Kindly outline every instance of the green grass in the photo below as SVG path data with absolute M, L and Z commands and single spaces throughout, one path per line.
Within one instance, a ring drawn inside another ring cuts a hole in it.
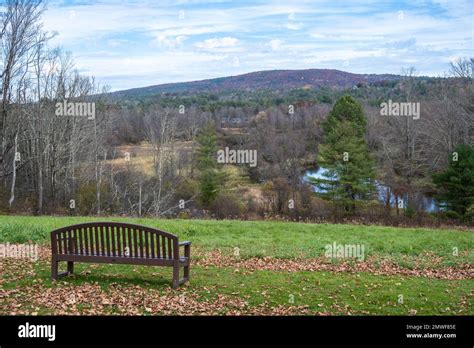
M 364 273 L 299 272 L 289 275 L 285 272 L 256 271 L 237 276 L 233 268 L 193 267 L 191 285 L 184 288 L 196 290 L 202 300 L 214 300 L 218 294 L 245 299 L 250 306 L 257 306 L 265 303 L 272 307 L 279 305 L 290 306 L 307 306 L 309 310 L 317 312 L 329 312 L 337 315 L 352 314 L 381 315 L 409 315 L 411 310 L 416 310 L 418 315 L 453 315 L 472 314 L 472 302 L 463 305 L 461 301 L 469 296 L 469 289 L 473 289 L 474 281 L 470 280 L 449 281 L 425 278 L 390 276 L 380 276 Z M 92 268 L 90 264 L 76 264 L 75 275 L 63 279 L 65 283 L 79 286 L 88 283 L 98 283 L 105 291 L 114 284 L 125 286 L 138 286 L 149 289 L 153 288 L 165 292 L 170 287 L 171 270 L 153 267 L 137 267 L 125 265 L 97 265 Z M 5 289 L 36 284 L 34 280 L 40 278 L 45 280 L 45 286 L 53 286 L 49 279 L 50 269 L 48 263 L 40 263 L 35 267 L 36 277 L 27 277 L 20 281 L 7 283 Z M 44 306 L 39 313 L 47 315 L 52 310 Z M 399 295 L 403 295 L 403 303 L 398 303 Z
M 396 262 L 402 267 L 424 266 L 433 268 L 473 263 L 474 236 L 472 231 L 442 230 L 414 228 L 397 228 L 373 226 L 269 222 L 141 219 L 120 218 L 0 216 L 0 243 L 23 243 L 29 241 L 42 244 L 49 244 L 49 231 L 59 227 L 87 221 L 120 221 L 141 224 L 166 230 L 176 234 L 182 239 L 190 240 L 201 250 L 220 250 L 231 253 L 234 247 L 239 247 L 242 257 L 255 257 L 270 256 L 278 258 L 318 257 L 324 254 L 324 245 L 336 242 L 340 244 L 365 244 L 366 254 L 374 260 L 389 259 Z M 326 312 L 338 315 L 351 314 L 424 315 L 473 315 L 472 295 L 474 291 L 473 279 L 445 280 L 419 276 L 378 275 L 365 272 L 352 273 L 336 272 L 294 272 L 259 270 L 251 271 L 229 267 L 205 267 L 193 265 L 191 283 L 178 291 L 189 291 L 199 294 L 199 301 L 213 300 L 220 294 L 230 299 L 245 299 L 250 306 L 305 306 L 313 312 Z M 126 287 L 136 286 L 163 292 L 169 291 L 172 270 L 155 267 L 140 267 L 124 265 L 101 265 L 77 264 L 74 275 L 54 284 L 49 280 L 50 264 L 46 260 L 33 264 L 34 276 L 22 276 L 22 266 L 11 268 L 0 275 L 0 290 L 17 289 L 37 286 L 38 281 L 45 287 L 61 287 L 66 285 L 99 284 L 106 292 L 114 283 Z M 53 309 L 39 305 L 38 314 L 53 314 Z M 30 306 L 28 296 L 19 294 L 18 300 L 26 307 Z M 455 246 L 459 252 L 459 256 L 453 256 Z M 403 295 L 403 303 L 398 303 L 399 295 Z M 37 304 L 31 303 L 31 308 L 38 308 Z M 146 315 L 146 310 L 139 308 Z
M 337 224 L 314 224 L 256 221 L 173 220 L 165 219 L 59 217 L 0 216 L 0 243 L 9 242 L 23 243 L 29 241 L 42 244 L 49 243 L 49 232 L 55 228 L 87 221 L 120 221 L 141 224 L 162 229 L 176 234 L 182 239 L 192 240 L 194 246 L 207 250 L 221 249 L 229 252 L 238 246 L 242 257 L 258 256 L 256 257 L 271 256 L 282 258 L 292 258 L 296 256 L 313 257 L 324 255 L 325 245 L 335 242 L 339 244 L 364 244 L 366 257 L 374 256 L 393 260 L 406 267 L 412 267 L 416 261 L 423 263 L 427 253 L 443 259 L 441 265 L 446 266 L 462 263 L 474 263 L 474 232 L 464 231 L 418 228 L 402 228 Z M 458 256 L 453 254 L 453 248 L 457 248 Z M 429 265 L 430 259 L 426 259 Z

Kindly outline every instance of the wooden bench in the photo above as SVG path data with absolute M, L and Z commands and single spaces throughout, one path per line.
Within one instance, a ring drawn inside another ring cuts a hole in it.
M 93 222 L 69 226 L 57 229 L 51 232 L 52 259 L 52 280 L 73 273 L 74 262 L 125 264 L 173 267 L 173 278 L 172 285 L 174 289 L 189 280 L 190 260 L 190 250 L 191 242 L 187 241 L 179 243 L 178 237 L 170 233 L 147 227 L 133 224 L 110 222 Z M 58 266 L 61 261 L 67 261 L 67 271 L 58 275 Z M 184 268 L 184 276 L 180 280 L 179 275 L 181 266 Z M 184 246 L 184 256 L 180 256 L 179 250 L 180 246 Z

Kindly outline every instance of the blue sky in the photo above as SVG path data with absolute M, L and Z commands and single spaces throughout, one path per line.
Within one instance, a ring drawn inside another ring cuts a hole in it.
M 283 69 L 331 68 L 357 73 L 400 73 L 404 68 L 415 67 L 419 75 L 443 75 L 449 68 L 449 63 L 457 57 L 474 57 L 473 0 L 355 1 L 275 1 L 192 1 L 78 0 L 50 0 L 43 21 L 46 30 L 59 32 L 52 43 L 72 53 L 77 67 L 82 73 L 95 76 L 102 84 L 107 84 L 114 90 L 172 82 L 187 81 L 233 75 L 260 70 Z

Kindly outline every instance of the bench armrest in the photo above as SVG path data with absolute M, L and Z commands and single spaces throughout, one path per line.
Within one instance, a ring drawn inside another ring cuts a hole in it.
M 180 246 L 184 246 L 184 256 L 188 258 L 189 260 L 190 256 L 191 242 L 189 241 L 184 241 L 177 244 Z

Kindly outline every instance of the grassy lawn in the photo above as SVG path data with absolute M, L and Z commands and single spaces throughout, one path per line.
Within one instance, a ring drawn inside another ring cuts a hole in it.
M 117 221 L 134 223 L 162 229 L 177 235 L 182 239 L 190 239 L 194 245 L 207 250 L 221 249 L 230 250 L 239 247 L 242 257 L 258 256 L 256 257 L 271 256 L 282 258 L 292 258 L 296 256 L 315 257 L 323 255 L 325 245 L 335 242 L 339 244 L 365 244 L 365 254 L 382 257 L 396 258 L 401 262 L 409 262 L 410 258 L 422 257 L 428 254 L 442 258 L 445 265 L 461 263 L 474 263 L 474 233 L 470 231 L 459 231 L 417 228 L 402 228 L 337 224 L 312 224 L 259 221 L 229 221 L 164 219 L 61 217 L 0 216 L 0 242 L 24 243 L 30 240 L 35 243 L 49 243 L 49 232 L 53 229 L 72 224 L 90 221 Z M 457 248 L 458 256 L 453 255 L 453 248 Z
M 193 253 L 198 261 L 206 258 L 207 253 L 217 251 L 231 257 L 235 246 L 240 249 L 241 259 L 258 260 L 264 257 L 281 262 L 320 258 L 324 255 L 324 245 L 333 243 L 365 245 L 366 255 L 371 264 L 388 259 L 401 269 L 417 268 L 421 272 L 419 276 L 412 276 L 366 271 L 350 272 L 273 270 L 241 267 L 241 264 L 209 265 L 198 264 L 193 266 L 191 283 L 175 291 L 170 289 L 171 270 L 153 267 L 137 267 L 125 265 L 104 265 L 76 264 L 75 275 L 54 283 L 49 280 L 50 265 L 46 255 L 35 263 L 10 259 L 1 261 L 0 294 L 0 314 L 23 314 L 27 313 L 50 314 L 205 314 L 309 314 L 358 315 L 362 314 L 415 315 L 474 315 L 472 298 L 474 291 L 474 280 L 468 276 L 440 279 L 422 273 L 426 269 L 467 269 L 472 274 L 474 236 L 472 231 L 409 229 L 369 226 L 267 222 L 174 220 L 111 218 L 1 216 L 0 221 L 0 243 L 23 243 L 29 241 L 49 246 L 49 231 L 55 228 L 85 221 L 111 220 L 142 224 L 167 230 L 193 242 Z M 137 298 L 130 303 L 123 299 L 128 296 Z M 68 306 L 63 305 L 72 294 L 73 298 Z M 457 248 L 458 256 L 453 255 L 453 248 Z M 102 302 L 95 302 L 92 298 L 100 298 Z

